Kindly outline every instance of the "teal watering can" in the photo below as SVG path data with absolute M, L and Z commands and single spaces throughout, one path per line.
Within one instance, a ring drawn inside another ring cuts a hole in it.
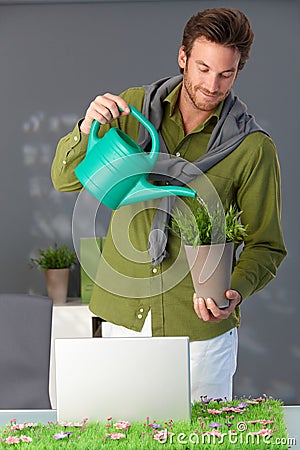
M 156 186 L 147 181 L 147 177 L 154 167 L 159 155 L 159 136 L 153 125 L 133 106 L 129 105 L 131 114 L 147 129 L 152 139 L 152 147 L 150 152 L 146 153 L 137 143 L 121 130 L 117 128 L 111 128 L 101 139 L 97 135 L 101 124 L 94 120 L 91 127 L 86 155 L 82 162 L 75 168 L 75 173 L 80 182 L 91 194 L 108 208 L 117 209 L 122 206 L 130 204 L 173 195 L 192 197 L 197 197 L 197 192 L 186 187 L 174 186 Z

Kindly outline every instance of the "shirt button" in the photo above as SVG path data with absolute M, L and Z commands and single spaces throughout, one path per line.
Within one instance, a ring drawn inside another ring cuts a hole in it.
M 68 161 L 64 160 L 61 162 L 65 165 L 68 163 L 66 162 Z
M 139 310 L 141 313 L 145 311 L 144 310 L 143 308 L 139 308 L 141 309 Z
M 137 315 L 138 319 L 142 319 L 143 315 L 142 317 L 142 314 L 138 314 L 138 317 Z
M 157 273 L 158 271 L 158 269 L 157 268 L 153 268 L 152 271 L 153 273 Z
M 74 136 L 74 141 L 77 141 L 78 139 L 78 137 L 76 136 Z
M 176 152 L 175 156 L 178 157 L 182 156 L 181 155 L 180 152 Z

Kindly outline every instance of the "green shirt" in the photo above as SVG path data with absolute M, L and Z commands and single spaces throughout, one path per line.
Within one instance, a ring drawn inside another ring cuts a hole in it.
M 125 206 L 113 212 L 97 275 L 90 308 L 95 314 L 109 321 L 138 331 L 142 329 L 147 313 L 151 310 L 153 336 L 189 336 L 191 340 L 203 340 L 217 336 L 235 326 L 239 326 L 240 311 L 238 306 L 229 318 L 218 323 L 207 323 L 198 318 L 193 308 L 193 287 L 184 252 L 179 239 L 170 232 L 167 248 L 170 257 L 154 268 L 147 250 L 148 238 L 158 201 L 154 201 Z M 242 222 L 248 225 L 246 242 L 232 271 L 231 288 L 239 292 L 243 299 L 263 288 L 276 274 L 277 269 L 286 254 L 280 222 L 281 199 L 280 194 L 280 171 L 275 146 L 271 139 L 263 133 L 255 132 L 245 138 L 238 148 L 205 173 L 206 177 L 197 177 L 189 185 L 201 195 L 211 190 L 211 182 L 226 209 L 233 202 L 242 212 Z M 222 103 L 209 118 L 185 136 L 177 101 L 180 85 L 164 100 L 164 112 L 161 132 L 169 152 L 174 155 L 183 157 L 189 161 L 194 161 L 204 154 L 212 131 L 220 115 Z M 78 123 L 72 132 L 60 140 L 52 166 L 52 178 L 55 188 L 62 191 L 80 191 L 82 187 L 73 171 L 84 157 L 88 138 L 80 132 Z M 131 115 L 117 119 L 110 125 L 119 127 L 137 141 L 139 123 Z M 120 96 L 141 111 L 144 97 L 144 88 L 130 88 Z M 104 134 L 110 126 L 101 126 L 100 135 Z

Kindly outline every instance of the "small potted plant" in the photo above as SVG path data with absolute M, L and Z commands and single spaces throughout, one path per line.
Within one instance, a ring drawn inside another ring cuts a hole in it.
M 221 308 L 227 307 L 229 303 L 225 295 L 226 290 L 230 288 L 230 281 L 232 269 L 233 255 L 235 244 L 241 244 L 247 234 L 246 229 L 248 227 L 243 225 L 240 220 L 241 212 L 237 210 L 235 206 L 231 205 L 225 212 L 221 205 L 217 206 L 209 211 L 204 202 L 200 202 L 196 199 L 188 199 L 185 203 L 186 207 L 182 210 L 178 208 L 175 209 L 172 216 L 170 228 L 183 241 L 196 295 L 205 299 L 209 297 L 213 298 L 217 305 Z
M 53 303 L 57 304 L 66 302 L 67 297 L 70 269 L 77 263 L 76 253 L 68 248 L 66 244 L 59 246 L 55 243 L 54 245 L 46 249 L 39 249 L 39 257 L 35 258 L 31 258 L 32 265 L 44 271 L 48 296 L 53 299 Z

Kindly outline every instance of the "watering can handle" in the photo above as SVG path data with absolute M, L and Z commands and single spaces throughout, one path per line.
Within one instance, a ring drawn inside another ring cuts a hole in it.
M 151 161 L 152 159 L 156 161 L 157 155 L 159 151 L 160 144 L 159 143 L 159 137 L 157 131 L 150 121 L 140 112 L 132 105 L 128 105 L 130 109 L 130 113 L 146 128 L 149 133 L 152 140 L 152 145 L 150 153 L 148 155 Z M 93 143 L 99 141 L 98 134 L 100 128 L 100 124 L 98 121 L 94 120 L 91 127 L 90 133 L 90 137 Z M 92 145 L 88 146 L 87 153 L 91 147 L 92 149 Z M 122 112 L 121 108 L 118 109 Z

